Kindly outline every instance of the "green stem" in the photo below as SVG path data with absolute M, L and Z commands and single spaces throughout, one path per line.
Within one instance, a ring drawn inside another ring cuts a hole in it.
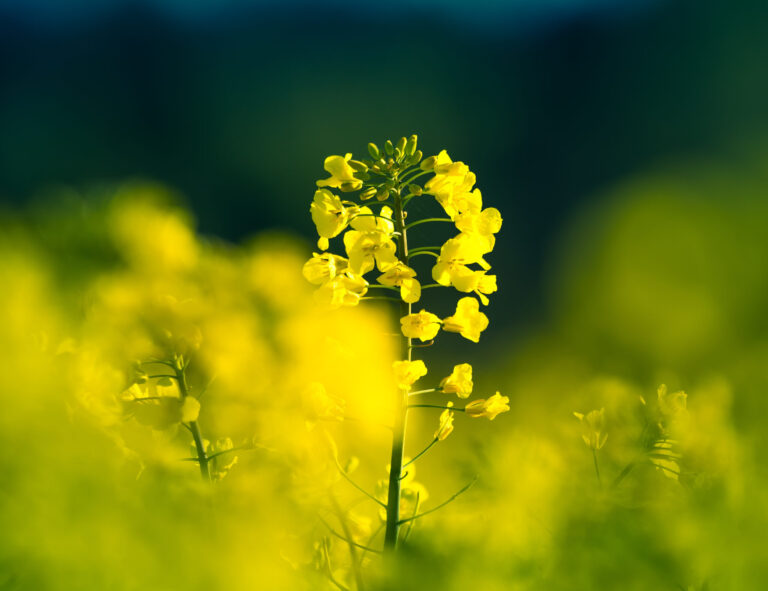
M 402 186 L 406 186 L 408 184 L 412 183 L 415 179 L 420 177 L 435 172 L 433 171 L 422 171 L 414 175 L 409 178 L 404 178 L 400 181 Z
M 427 408 L 450 409 L 459 412 L 465 412 L 465 408 L 454 407 L 445 405 L 425 404 L 408 404 L 408 408 Z
M 422 251 L 416 252 L 414 253 L 409 256 L 409 259 L 418 256 L 424 255 L 428 255 L 432 256 L 436 258 L 440 258 L 438 254 L 430 251 Z
M 413 392 L 409 392 L 409 396 L 412 396 L 440 391 L 442 390 L 439 388 L 430 388 L 432 389 L 427 389 Z
M 444 502 L 435 507 L 431 509 L 415 515 L 407 519 L 401 520 L 401 524 L 413 521 L 438 510 L 442 508 L 454 500 L 459 496 L 468 490 L 478 480 L 476 475 L 470 482 Z
M 409 461 L 403 465 L 403 469 L 413 463 L 430 450 L 439 440 L 436 436 L 425 448 Z
M 405 227 L 406 230 L 414 227 L 421 224 L 435 222 L 446 222 L 453 223 L 453 220 L 449 218 L 427 218 L 418 220 L 409 224 Z
M 400 523 L 401 480 L 403 461 L 407 414 L 407 399 L 408 393 L 398 388 L 395 397 L 395 417 L 391 453 L 386 515 L 384 547 L 386 551 L 393 551 L 397 548 Z M 408 249 L 404 210 L 402 204 L 400 185 L 394 193 L 394 222 L 396 231 L 401 232 L 401 239 L 397 245 L 397 256 L 400 261 L 407 265 L 408 259 Z M 404 336 L 403 349 L 403 355 L 407 361 L 412 361 L 411 348 L 411 339 Z M 411 303 L 401 302 L 400 311 L 401 318 L 411 314 Z
M 594 464 L 597 480 L 599 485 L 602 486 L 602 483 L 601 478 L 596 451 L 594 448 L 592 449 L 593 455 Z

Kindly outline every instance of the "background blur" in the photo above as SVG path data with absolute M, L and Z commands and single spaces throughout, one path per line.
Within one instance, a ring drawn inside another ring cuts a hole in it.
M 0 449 L 24 452 L 0 454 L 0 525 L 9 532 L 0 543 L 0 589 L 254 588 L 273 567 L 275 589 L 319 588 L 304 572 L 318 525 L 303 498 L 339 476 L 316 459 L 318 432 L 296 442 L 291 434 L 305 431 L 295 396 L 299 383 L 333 371 L 346 349 L 327 347 L 317 356 L 317 342 L 335 332 L 354 349 L 367 313 L 311 320 L 304 314 L 312 297 L 299 272 L 317 237 L 307 210 L 326 155 L 364 152 L 366 143 L 417 133 L 425 155 L 444 149 L 475 171 L 486 206 L 500 208 L 505 222 L 490 260 L 501 286 L 488 308 L 491 324 L 478 346 L 447 337 L 422 353 L 430 369 L 425 388 L 461 360 L 475 365 L 477 397 L 500 391 L 511 398 L 511 411 L 491 423 L 456 419 L 456 432 L 419 462 L 419 475 L 435 504 L 478 473 L 479 484 L 444 512 L 416 528 L 402 560 L 376 578 L 375 589 L 656 589 L 684 591 L 764 589 L 768 583 L 768 548 L 763 541 L 768 503 L 768 371 L 768 108 L 768 7 L 763 1 L 546 0 L 358 3 L 144 0 L 0 0 L 0 396 Z M 116 419 L 113 406 L 136 355 L 143 354 L 164 326 L 203 330 L 196 387 L 223 373 L 200 420 L 215 435 L 265 440 L 301 459 L 287 467 L 265 455 L 244 453 L 219 488 L 218 530 L 193 468 L 177 461 L 187 439 Z M 358 478 L 370 490 L 381 477 L 389 443 L 380 431 L 337 426 L 340 457 L 361 456 Z M 573 413 L 605 408 L 607 443 L 599 452 L 601 481 Z M 360 387 L 374 369 L 361 367 L 336 385 L 361 416 L 380 416 L 379 399 Z M 663 468 L 647 457 L 646 426 L 664 423 L 681 458 Z M 408 453 L 416 454 L 434 431 L 436 415 L 412 420 Z M 673 424 L 657 386 L 688 392 L 687 409 Z M 386 374 L 391 350 L 370 336 L 369 351 L 355 350 Z M 286 535 L 298 538 L 296 553 L 286 551 Z M 381 332 L 371 316 L 370 335 Z
M 98 1 L 3 0 L 0 13 L 0 202 L 19 204 L 63 185 L 81 190 L 93 184 L 144 176 L 176 188 L 189 202 L 202 232 L 236 240 L 262 229 L 278 227 L 313 236 L 310 218 L 302 215 L 326 154 L 365 150 L 365 143 L 417 132 L 426 155 L 445 147 L 454 158 L 470 163 L 489 202 L 499 206 L 506 219 L 495 264 L 504 278 L 505 328 L 517 327 L 542 313 L 543 281 L 565 224 L 586 205 L 604 197 L 618 181 L 647 171 L 693 163 L 702 171 L 717 163 L 765 162 L 768 128 L 765 21 L 768 9 L 760 0 L 738 2 L 562 0 L 370 2 L 270 2 L 183 0 L 102 0 Z

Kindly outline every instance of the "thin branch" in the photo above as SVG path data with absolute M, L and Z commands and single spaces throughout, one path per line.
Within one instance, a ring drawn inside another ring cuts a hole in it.
M 441 391 L 443 390 L 440 388 L 430 388 L 432 389 L 427 389 L 413 392 L 409 392 L 409 396 L 412 396 L 424 394 Z
M 600 473 L 596 451 L 593 447 L 592 452 L 593 458 L 596 475 L 599 486 L 603 487 L 602 486 L 602 483 Z
M 337 457 L 334 454 L 333 458 L 337 468 L 343 477 L 353 486 L 358 490 L 364 494 L 369 498 L 381 506 L 386 508 L 386 504 L 365 490 L 352 480 L 344 470 L 340 464 Z
M 449 218 L 424 218 L 426 219 L 418 220 L 406 225 L 405 228 L 407 230 L 412 228 L 418 225 L 426 223 L 439 222 L 446 222 L 453 223 L 453 220 Z
M 400 520 L 399 524 L 406 523 L 420 518 L 436 511 L 442 508 L 454 500 L 469 489 L 470 487 L 474 485 L 478 478 L 476 475 L 471 481 L 456 493 L 448 499 L 434 508 L 412 516 L 412 517 L 402 520 Z
M 420 251 L 412 253 L 409 254 L 407 258 L 409 259 L 422 255 L 428 255 L 436 257 L 434 258 L 439 258 L 439 256 L 436 252 L 429 251 L 423 250 L 425 251 Z
M 456 407 L 444 405 L 426 404 L 409 404 L 407 408 L 429 408 L 448 409 L 459 412 L 465 412 L 465 408 Z
M 417 460 L 432 448 L 439 440 L 436 436 L 425 448 L 409 461 L 403 465 L 403 469 L 404 468 L 413 463 Z
M 334 576 L 332 571 L 332 567 L 330 561 L 330 556 L 328 546 L 328 539 L 325 535 L 323 538 L 323 548 L 326 561 L 327 574 L 330 581 L 340 589 L 340 591 L 350 591 L 348 588 L 336 580 Z
M 367 552 L 372 552 L 380 554 L 382 553 L 382 551 L 357 543 L 352 540 L 348 539 L 344 536 L 333 529 L 324 519 L 320 518 L 320 519 L 332 535 L 357 548 L 363 549 Z
M 403 537 L 403 542 L 407 541 L 413 528 L 414 523 L 413 519 L 416 515 L 420 504 L 420 494 L 421 493 L 417 492 L 415 504 L 411 522 L 409 522 L 408 527 Z
M 385 523 L 381 522 L 379 526 L 369 538 L 366 544 L 366 548 L 363 551 L 361 558 L 361 562 L 365 557 L 366 552 L 371 551 L 379 553 L 383 553 L 381 551 L 377 551 L 371 547 L 371 545 L 378 534 L 384 529 Z

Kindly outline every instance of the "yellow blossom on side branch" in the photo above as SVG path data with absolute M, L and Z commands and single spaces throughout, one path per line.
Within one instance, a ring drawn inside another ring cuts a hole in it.
M 395 361 L 393 364 L 393 369 L 395 376 L 395 380 L 400 388 L 407 389 L 419 379 L 428 373 L 426 366 L 422 360 L 414 361 Z
M 434 339 L 440 330 L 441 321 L 436 315 L 425 310 L 422 310 L 418 313 L 409 315 L 401 318 L 401 326 L 403 335 L 409 338 L 417 338 L 423 342 Z
M 494 420 L 499 414 L 510 410 L 508 397 L 500 395 L 497 391 L 494 395 L 487 399 L 480 399 L 473 401 L 466 405 L 464 410 L 467 415 L 473 418 L 477 418 L 486 417 L 490 420 Z
M 472 372 L 472 367 L 469 363 L 465 363 L 454 366 L 452 373 L 440 382 L 440 389 L 445 393 L 454 393 L 460 398 L 468 398 L 471 394 L 473 389 Z
M 473 342 L 479 342 L 480 333 L 487 328 L 489 322 L 487 316 L 483 313 L 479 311 L 479 302 L 475 299 L 470 297 L 466 297 L 459 300 L 455 314 L 443 320 L 443 329 L 446 331 L 459 333 L 464 337 Z

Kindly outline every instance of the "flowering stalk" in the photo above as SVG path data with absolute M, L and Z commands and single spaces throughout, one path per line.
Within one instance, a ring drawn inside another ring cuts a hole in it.
M 403 458 L 408 405 L 408 389 L 398 388 L 395 398 L 395 418 L 392 444 L 387 502 L 385 540 L 384 544 L 386 549 L 396 549 L 400 525 L 400 504 Z M 407 233 L 401 195 L 401 188 L 397 187 L 394 198 L 394 218 L 395 230 L 401 233 L 397 246 L 397 257 L 406 266 L 408 261 Z M 412 357 L 411 338 L 403 336 L 403 358 L 411 363 Z M 400 317 L 406 317 L 412 313 L 412 304 L 401 300 L 400 307 Z
M 472 368 L 467 362 L 455 366 L 451 374 L 430 388 L 413 388 L 414 384 L 429 372 L 423 361 L 413 359 L 414 348 L 431 346 L 439 332 L 457 333 L 475 343 L 488 325 L 488 318 L 479 308 L 489 304 L 488 295 L 497 291 L 496 276 L 487 274 L 491 267 L 483 257 L 492 251 L 503 220 L 497 208 L 482 208 L 482 196 L 467 165 L 452 161 L 445 150 L 424 159 L 415 136 L 401 138 L 396 144 L 388 140 L 382 150 L 372 143 L 367 146 L 371 159 L 355 160 L 351 154 L 329 156 L 323 165 L 330 177 L 318 180 L 310 211 L 319 235 L 318 250 L 303 267 L 304 278 L 317 286 L 316 300 L 333 308 L 352 306 L 368 300 L 399 301 L 402 357 L 392 364 L 396 387 L 389 474 L 374 495 L 364 490 L 337 465 L 345 480 L 383 508 L 384 550 L 393 551 L 399 546 L 401 525 L 407 524 L 406 538 L 416 520 L 447 505 L 469 488 L 469 484 L 435 507 L 419 512 L 421 505 L 429 498 L 426 489 L 414 479 L 415 461 L 452 433 L 455 410 L 471 418 L 486 417 L 492 421 L 498 414 L 509 410 L 508 398 L 497 393 L 487 399 L 472 400 L 462 408 L 455 408 L 450 400 L 445 404 L 408 404 L 409 396 L 431 394 L 468 398 L 472 393 Z M 404 458 L 408 410 L 422 408 L 442 408 L 436 433 L 425 448 L 412 459 Z M 413 304 L 420 301 L 424 289 L 452 287 L 465 295 L 458 300 L 454 314 L 445 318 L 423 309 L 414 314 Z M 407 232 L 428 223 L 440 226 L 453 223 L 458 233 L 441 246 L 420 246 L 409 251 Z M 446 215 L 406 221 L 406 208 L 413 199 L 435 203 Z M 430 283 L 424 284 L 409 261 L 422 256 L 434 258 Z M 337 415 L 330 392 L 317 400 L 323 414 Z M 329 252 L 330 240 L 341 236 L 346 256 Z M 385 289 L 388 295 L 365 296 L 370 289 Z M 371 285 L 365 275 L 378 270 L 377 284 Z M 359 202 L 346 200 L 334 190 L 346 195 L 357 194 Z M 413 182 L 428 174 L 432 177 L 422 185 Z M 378 214 L 371 208 L 378 205 Z

